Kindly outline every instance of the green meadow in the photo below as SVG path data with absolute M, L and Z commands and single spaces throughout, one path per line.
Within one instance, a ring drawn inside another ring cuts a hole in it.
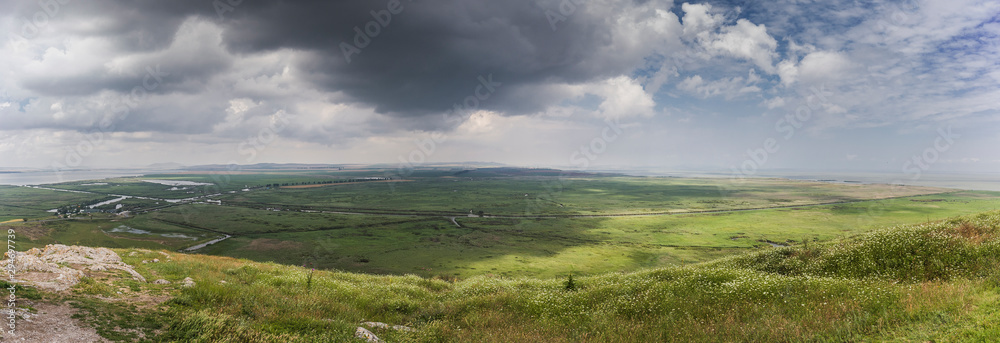
M 74 304 L 82 321 L 115 342 L 348 342 L 363 319 L 406 325 L 416 331 L 372 330 L 388 342 L 494 342 L 527 341 L 577 342 L 690 341 L 986 341 L 1000 334 L 995 303 L 1000 297 L 998 234 L 1000 193 L 891 185 L 868 185 L 765 179 L 732 182 L 728 179 L 635 177 L 510 168 L 476 170 L 421 170 L 391 181 L 368 179 L 387 175 L 385 170 L 321 170 L 159 175 L 63 183 L 52 187 L 92 193 L 77 193 L 20 187 L 0 187 L 0 214 L 20 250 L 56 243 L 114 248 L 147 279 L 164 278 L 172 284 L 142 284 L 117 274 L 87 276 L 69 293 L 46 293 L 27 288 L 18 291 L 41 301 Z M 89 213 L 58 217 L 44 210 L 107 200 L 114 195 L 140 196 L 100 207 L 111 212 L 120 204 L 130 213 Z M 212 184 L 173 189 L 144 179 L 202 182 Z M 188 255 L 177 251 L 229 236 Z M 174 257 L 160 263 L 141 264 L 166 253 Z M 197 281 L 190 289 L 177 285 L 187 276 Z M 149 299 L 167 300 L 152 307 Z
M 540 218 L 536 219 L 457 217 L 458 228 L 446 217 L 432 217 L 413 222 L 305 232 L 256 233 L 238 236 L 206 249 L 203 253 L 282 263 L 362 272 L 451 277 L 465 277 L 484 274 L 549 277 L 575 271 L 580 275 L 702 262 L 725 255 L 769 247 L 768 242 L 791 244 L 847 237 L 880 227 L 899 224 L 914 224 L 947 217 L 991 210 L 1000 205 L 996 192 L 957 192 L 945 194 L 834 205 L 719 213 L 587 218 Z M 286 211 L 286 221 L 302 214 Z M 265 217 L 275 218 L 277 212 L 270 212 Z
M 104 215 L 97 215 L 90 219 L 58 220 L 46 222 L 17 222 L 8 224 L 4 227 L 15 231 L 17 251 L 33 248 L 41 248 L 48 244 L 58 244 L 121 248 L 129 247 L 159 249 L 177 250 L 216 238 L 221 235 L 144 218 L 133 218 L 125 219 Z
M 54 243 L 178 250 L 229 235 L 229 239 L 201 248 L 198 253 L 327 269 L 378 274 L 413 274 L 426 277 L 461 278 L 483 275 L 550 277 L 572 273 L 587 275 L 698 263 L 738 253 L 785 245 L 845 238 L 885 226 L 919 223 L 996 209 L 1000 203 L 1000 193 L 888 185 L 867 185 L 756 178 L 735 183 L 727 179 L 648 177 L 592 174 L 567 175 L 551 170 L 498 168 L 460 172 L 428 169 L 394 182 L 323 183 L 330 180 L 353 180 L 386 175 L 380 170 L 277 171 L 218 174 L 168 174 L 63 183 L 54 187 L 92 192 L 87 194 L 18 187 L 0 187 L 5 196 L 0 208 L 11 219 L 29 217 L 48 221 L 7 224 L 26 233 L 18 246 L 39 247 Z M 59 220 L 36 210 L 104 198 L 109 194 L 126 194 L 154 199 L 130 198 L 101 208 L 112 209 L 119 203 L 128 208 L 132 215 L 92 214 Z M 149 179 L 217 183 L 185 190 L 202 196 L 193 202 L 170 203 L 165 200 L 183 197 L 165 186 L 141 181 Z M 218 201 L 223 205 L 200 203 L 207 200 Z
M 1000 335 L 1000 314 L 995 305 L 1000 293 L 1000 211 L 991 211 L 913 225 L 896 225 L 840 239 L 739 253 L 702 263 L 587 275 L 567 274 L 545 277 L 483 275 L 457 279 L 453 278 L 363 274 L 204 255 L 193 255 L 131 248 L 115 250 L 148 279 L 161 278 L 172 282 L 166 285 L 135 283 L 126 274 L 87 277 L 69 292 L 51 293 L 21 287 L 18 294 L 42 302 L 68 303 L 78 309 L 82 321 L 107 339 L 123 342 L 349 342 L 362 322 L 373 321 L 407 326 L 409 330 L 370 328 L 386 342 L 721 342 L 744 341 L 781 342 L 862 342 L 877 341 L 990 342 Z M 157 263 L 140 263 L 155 258 L 164 259 L 164 252 L 172 257 Z M 190 277 L 196 284 L 186 288 L 178 284 Z
M 0 222 L 14 219 L 33 218 L 50 216 L 51 214 L 45 211 L 64 206 L 95 203 L 110 198 L 106 195 L 55 191 L 25 187 L 0 185 Z
M 454 176 L 412 178 L 401 182 L 348 184 L 296 189 L 283 188 L 260 192 L 227 194 L 222 199 L 242 204 L 280 204 L 318 209 L 364 209 L 403 212 L 424 212 L 444 214 L 478 214 L 510 216 L 632 214 L 760 208 L 862 200 L 943 192 L 948 190 L 922 187 L 903 187 L 888 185 L 837 184 L 776 179 L 755 179 L 734 183 L 727 179 L 695 179 L 628 177 L 472 177 Z

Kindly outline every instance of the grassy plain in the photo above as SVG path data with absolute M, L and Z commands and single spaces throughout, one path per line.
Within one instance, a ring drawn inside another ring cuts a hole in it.
M 179 189 L 184 187 L 182 186 L 176 187 L 176 190 L 171 190 L 172 186 L 142 181 L 155 178 L 152 176 L 143 176 L 141 177 L 132 177 L 112 178 L 96 181 L 78 181 L 46 185 L 46 187 L 90 192 L 104 194 L 109 194 L 150 197 L 166 199 L 183 199 L 206 194 L 210 194 L 213 189 L 202 186 L 188 186 L 187 189 Z
M 520 341 L 585 342 L 664 341 L 880 341 L 884 340 L 987 341 L 1000 333 L 1000 314 L 994 305 L 1000 296 L 1000 193 L 882 185 L 861 185 L 761 179 L 733 184 L 726 180 L 577 175 L 561 180 L 556 172 L 502 169 L 485 171 L 418 171 L 407 182 L 342 184 L 335 187 L 254 189 L 245 193 L 242 188 L 271 184 L 301 184 L 382 175 L 381 170 L 278 172 L 219 175 L 168 174 L 142 177 L 214 183 L 196 194 L 214 194 L 224 205 L 129 199 L 121 203 L 141 207 L 131 218 L 100 213 L 68 219 L 3 223 L 16 232 L 18 250 L 54 243 L 111 247 L 148 279 L 166 278 L 168 285 L 143 284 L 111 276 L 84 279 L 71 295 L 43 294 L 40 298 L 73 302 L 104 337 L 118 341 L 217 342 L 302 342 L 349 341 L 362 319 L 409 325 L 415 332 L 373 329 L 384 340 L 396 342 L 497 342 Z M 0 186 L 0 218 L 53 218 L 43 210 L 119 194 L 177 199 L 167 187 L 123 178 L 94 182 L 65 183 L 58 187 L 98 192 L 85 194 Z M 225 235 L 233 236 L 190 255 L 171 252 Z M 145 264 L 140 261 L 164 256 L 159 252 L 139 249 L 154 249 L 174 255 L 170 262 Z M 170 298 L 163 306 L 134 306 L 153 297 Z M 190 289 L 177 285 L 187 276 L 197 281 Z
M 200 182 L 220 182 L 236 192 L 214 197 L 226 205 L 172 204 L 160 200 L 126 199 L 119 203 L 154 209 L 127 219 L 107 215 L 44 223 L 24 223 L 46 234 L 24 241 L 22 246 L 33 247 L 55 242 L 98 246 L 180 249 L 226 235 L 234 237 L 202 249 L 201 253 L 357 272 L 467 278 L 487 274 L 514 276 L 551 277 L 574 272 L 580 275 L 697 263 L 774 244 L 823 241 L 851 236 L 883 226 L 921 222 L 996 209 L 1000 200 L 1000 193 L 882 185 L 867 185 L 761 179 L 733 183 L 725 179 L 690 179 L 581 175 L 559 178 L 557 172 L 532 171 L 533 175 L 509 175 L 523 172 L 512 168 L 472 172 L 422 171 L 408 177 L 409 182 L 339 184 L 335 187 L 255 189 L 245 193 L 242 187 L 272 184 L 314 184 L 315 180 L 343 180 L 384 175 L 381 171 L 320 171 L 214 174 L 169 174 L 66 183 L 59 187 L 98 192 L 103 191 L 155 197 L 168 186 L 145 183 L 142 179 L 164 179 Z M 31 192 L 16 205 L 41 200 L 42 208 L 59 205 L 60 195 L 74 201 L 102 196 L 31 189 L 7 191 Z M 109 232 L 120 225 L 147 232 Z M 15 212 L 9 217 L 18 218 L 26 212 Z M 468 216 L 483 211 L 486 217 Z M 169 236 L 181 234 L 194 240 Z
M 33 248 L 41 248 L 48 244 L 83 245 L 116 248 L 134 247 L 139 248 L 177 250 L 219 237 L 220 235 L 161 222 L 142 217 L 126 219 L 116 218 L 106 215 L 98 215 L 93 219 L 79 219 L 5 224 L 5 228 L 15 230 L 17 251 Z
M 65 192 L 17 186 L 8 186 L 0 185 L 0 221 L 6 221 L 11 219 L 34 218 L 52 216 L 47 210 L 53 209 L 62 206 L 96 202 L 102 199 L 108 198 L 107 195 Z
M 489 215 L 521 216 L 630 214 L 759 208 L 802 205 L 843 201 L 854 201 L 942 192 L 947 190 L 935 188 L 880 185 L 840 184 L 772 179 L 753 179 L 734 183 L 726 179 L 694 179 L 627 177 L 479 177 L 445 177 L 418 178 L 411 182 L 389 183 L 366 183 L 303 189 L 283 189 L 226 195 L 223 200 L 244 203 L 280 204 L 333 209 L 370 209 L 403 212 L 407 211 L 462 215 L 481 211 Z
M 393 342 L 649 342 L 816 341 L 855 342 L 882 341 L 989 342 L 1000 334 L 1000 315 L 994 303 L 1000 296 L 1000 212 L 993 211 L 917 225 L 898 225 L 847 238 L 739 254 L 707 263 L 574 277 L 572 285 L 567 277 L 537 278 L 485 275 L 456 280 L 402 276 L 381 276 L 321 270 L 213 256 L 176 254 L 167 262 L 144 264 L 140 261 L 163 257 L 157 251 L 118 248 L 117 252 L 147 278 L 165 278 L 171 285 L 135 284 L 124 278 L 87 279 L 76 287 L 72 296 L 42 293 L 35 298 L 74 302 L 81 308 L 102 313 L 85 319 L 106 337 L 126 342 L 140 330 L 148 335 L 138 341 L 187 342 L 353 342 L 352 335 L 363 320 L 410 326 L 413 331 L 372 328 L 381 339 Z M 160 306 L 134 306 L 135 302 L 166 294 L 171 299 Z M 186 276 L 196 281 L 192 288 L 177 285 Z
M 329 213 L 288 211 L 199 204 L 188 204 L 168 208 L 149 213 L 146 217 L 158 220 L 201 228 L 233 235 L 241 235 L 259 233 L 270 233 L 320 231 L 326 231 L 357 228 L 361 229 L 374 226 L 386 226 L 417 221 L 425 221 L 425 217 L 377 215 L 352 215 Z
M 429 217 L 420 221 L 303 232 L 252 233 L 233 238 L 204 249 L 204 253 L 275 262 L 361 272 L 402 274 L 409 273 L 425 276 L 466 277 L 485 274 L 548 277 L 575 272 L 580 275 L 702 262 L 730 254 L 768 247 L 767 241 L 790 244 L 847 237 L 880 227 L 905 223 L 914 224 L 947 217 L 991 210 L 1000 206 L 1000 194 L 993 192 L 967 192 L 953 193 L 845 204 L 718 213 L 586 218 L 455 218 L 462 227 L 457 227 L 446 217 Z M 286 220 L 311 214 L 269 212 L 260 213 L 276 221 L 281 213 Z

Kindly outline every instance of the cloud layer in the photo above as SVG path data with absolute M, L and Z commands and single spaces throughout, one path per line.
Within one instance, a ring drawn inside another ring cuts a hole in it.
M 806 4 L 798 1 L 675 3 L 671 1 L 547 0 L 509 2 L 442 0 L 240 2 L 227 0 L 151 2 L 95 1 L 86 3 L 54 0 L 46 3 L 1 1 L 0 27 L 6 32 L 0 50 L 0 153 L 7 166 L 47 167 L 57 164 L 91 166 L 174 161 L 185 163 L 322 162 L 396 162 L 429 137 L 447 135 L 427 160 L 484 160 L 533 165 L 574 165 L 568 157 L 591 143 L 612 120 L 627 129 L 593 164 L 727 169 L 741 164 L 761 139 L 784 136 L 779 121 L 789 115 L 805 116 L 790 146 L 770 161 L 766 168 L 810 167 L 896 171 L 910 156 L 923 150 L 938 128 L 951 127 L 966 133 L 939 169 L 996 171 L 1000 155 L 982 146 L 996 145 L 1000 110 L 1000 42 L 1000 5 L 990 1 L 857 2 L 839 1 Z

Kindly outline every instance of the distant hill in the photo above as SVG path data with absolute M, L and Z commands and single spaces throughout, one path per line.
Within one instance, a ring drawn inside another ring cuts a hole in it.
M 573 171 L 566 171 L 557 169 L 545 168 L 499 167 L 488 168 L 464 169 L 454 173 L 454 176 L 471 177 L 500 177 L 505 176 L 512 177 L 535 176 L 557 176 L 572 177 L 595 176 L 616 176 L 622 174 L 602 173 L 596 173 Z
M 197 171 L 227 171 L 236 168 L 240 170 L 295 170 L 300 169 L 304 170 L 313 169 L 332 169 L 349 167 L 357 165 L 345 164 L 313 164 L 291 163 L 256 163 L 258 164 L 240 165 L 236 166 L 225 164 L 200 165 L 185 167 L 184 170 Z
M 171 162 L 165 163 L 154 163 L 146 166 L 145 169 L 162 170 L 167 170 L 182 169 L 185 167 L 183 164 Z

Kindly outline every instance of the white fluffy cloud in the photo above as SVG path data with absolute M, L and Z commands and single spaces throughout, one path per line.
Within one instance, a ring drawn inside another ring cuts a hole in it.
M 851 77 L 857 77 L 856 73 L 859 66 L 851 62 L 847 54 L 841 52 L 821 51 L 817 51 L 808 54 L 797 63 L 790 60 L 785 60 L 778 64 L 778 74 L 781 78 L 782 83 L 786 85 L 791 85 L 798 81 L 804 82 L 808 84 L 818 84 L 826 82 L 832 82 Z
M 721 96 L 727 100 L 730 100 L 752 94 L 760 93 L 762 89 L 756 85 L 762 79 L 751 69 L 747 78 L 740 76 L 712 81 L 704 81 L 700 75 L 696 75 L 686 78 L 677 85 L 677 88 L 688 93 L 704 99 L 712 97 Z
M 764 72 L 774 73 L 773 59 L 776 55 L 777 41 L 767 33 L 766 27 L 762 24 L 756 25 L 745 19 L 739 19 L 735 25 L 723 27 L 720 33 L 703 42 L 706 49 L 714 54 L 742 59 L 750 61 Z

